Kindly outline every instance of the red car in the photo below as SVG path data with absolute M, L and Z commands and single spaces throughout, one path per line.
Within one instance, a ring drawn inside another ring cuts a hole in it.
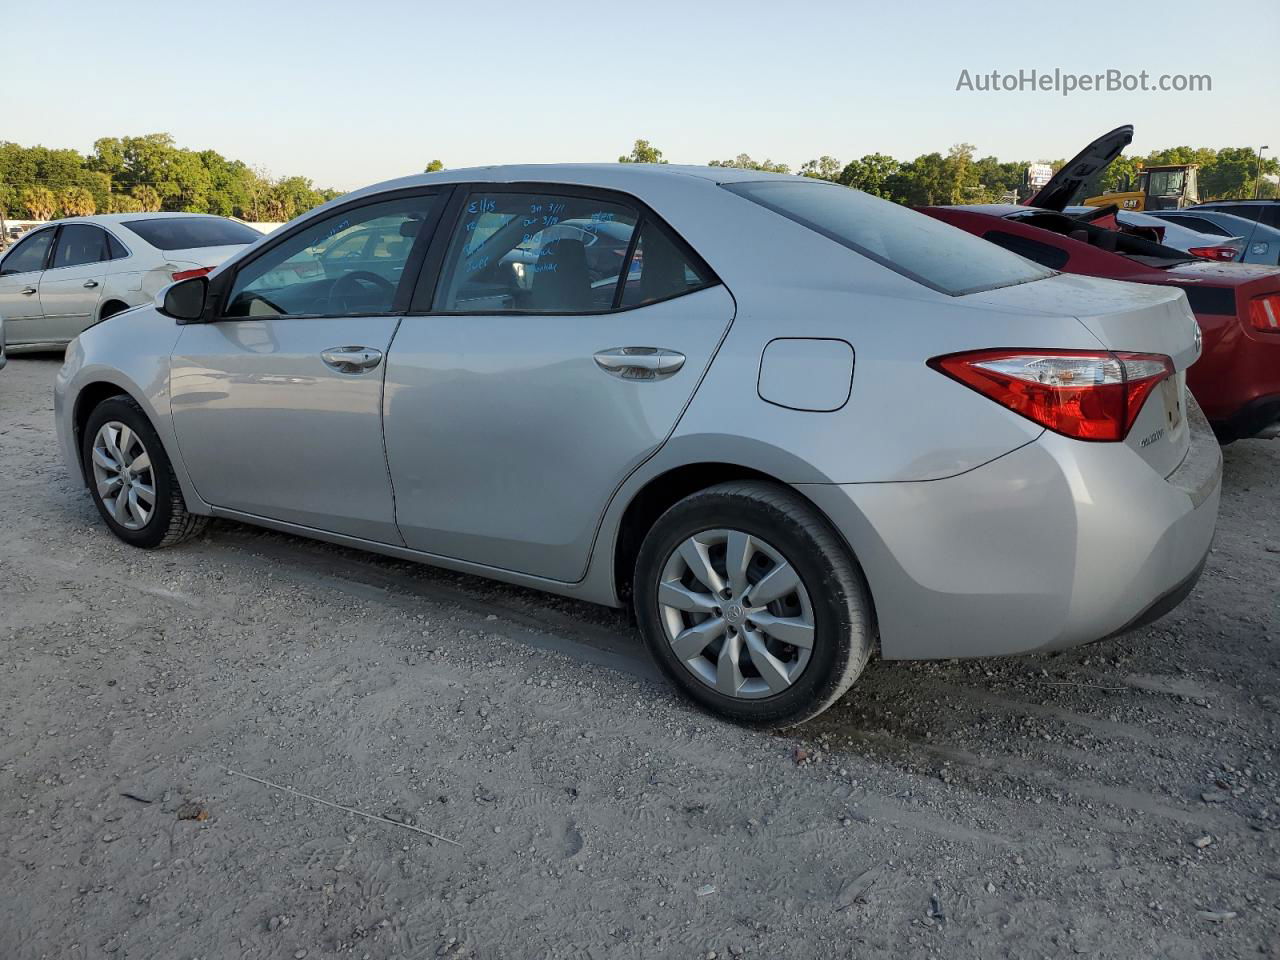
M 1026 206 L 1009 204 L 919 208 L 925 213 L 975 234 L 1045 266 L 1065 272 L 1137 282 L 1178 286 L 1184 290 L 1203 333 L 1203 356 L 1187 371 L 1188 385 L 1222 441 L 1280 435 L 1280 270 L 1269 266 L 1218 263 L 1193 257 L 1145 238 L 1107 228 L 1061 213 L 1078 191 L 1122 150 L 1127 138 L 1117 147 L 1117 139 L 1132 128 L 1122 128 L 1095 142 L 1060 171 Z

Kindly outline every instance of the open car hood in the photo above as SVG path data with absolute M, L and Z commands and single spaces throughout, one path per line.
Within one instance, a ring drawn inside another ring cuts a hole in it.
M 1133 139 L 1133 125 L 1124 125 L 1113 130 L 1094 141 L 1060 169 L 1040 191 L 1026 201 L 1027 205 L 1061 212 L 1070 203 L 1080 187 L 1091 181 L 1115 159 Z

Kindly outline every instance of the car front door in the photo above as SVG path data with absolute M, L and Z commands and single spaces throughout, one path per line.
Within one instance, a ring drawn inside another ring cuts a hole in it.
M 99 226 L 83 223 L 68 223 L 60 227 L 49 267 L 41 276 L 39 292 L 45 327 L 51 339 L 61 342 L 71 340 L 93 322 L 102 294 L 110 257 L 106 234 Z
M 5 319 L 5 335 L 8 346 L 42 342 L 49 339 L 44 328 L 39 292 L 40 279 L 48 260 L 57 228 L 50 226 L 30 233 L 17 243 L 0 261 L 0 316 Z
M 434 225 L 439 195 L 424 191 L 407 191 L 367 199 L 305 222 L 210 284 L 210 322 L 183 326 L 171 358 L 172 418 L 182 454 L 196 490 L 207 502 L 229 511 L 383 543 L 399 544 L 382 435 L 381 416 L 385 356 L 404 312 Z M 327 274 L 324 268 L 325 253 L 353 232 L 371 227 L 392 232 L 400 240 L 380 273 L 355 269 Z
M 406 545 L 431 554 L 563 581 L 581 578 L 600 519 L 617 485 L 663 442 L 678 420 L 734 314 L 733 299 L 701 260 L 656 217 L 626 195 L 561 187 L 479 187 L 457 201 L 452 236 L 442 237 L 431 259 L 441 263 L 435 288 L 424 282 L 396 337 L 388 362 L 384 417 L 388 460 L 396 492 L 396 517 Z

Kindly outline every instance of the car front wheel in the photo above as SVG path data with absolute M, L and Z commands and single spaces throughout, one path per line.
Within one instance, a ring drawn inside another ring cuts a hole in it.
M 173 545 L 195 535 L 205 526 L 207 519 L 188 512 L 170 462 L 155 431 L 140 406 L 130 398 L 116 395 L 100 403 L 89 416 L 82 438 L 82 456 L 93 501 L 112 531 L 123 541 L 137 547 L 152 548 Z
M 754 481 L 720 484 L 679 501 L 659 518 L 643 543 L 636 565 L 634 592 L 637 618 L 649 648 L 666 674 L 694 701 L 730 719 L 760 727 L 784 727 L 805 721 L 832 705 L 858 677 L 874 648 L 874 615 L 864 578 L 836 533 L 809 503 L 783 486 Z

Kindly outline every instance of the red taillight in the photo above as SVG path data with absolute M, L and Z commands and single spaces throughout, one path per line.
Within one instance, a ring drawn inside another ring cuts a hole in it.
M 928 365 L 1021 415 L 1053 431 L 1077 439 L 1095 441 L 1123 441 L 1151 391 L 1175 371 L 1171 359 L 1162 355 L 1100 351 L 991 349 L 950 355 L 931 359 Z
M 1280 334 L 1280 294 L 1268 294 L 1252 299 L 1249 304 L 1249 319 L 1252 327 L 1260 331 Z
M 1240 251 L 1230 246 L 1205 246 L 1188 248 L 1187 253 L 1197 257 L 1219 261 L 1233 261 Z
M 197 268 L 176 272 L 171 275 L 174 282 L 207 275 L 215 268 L 210 266 Z

